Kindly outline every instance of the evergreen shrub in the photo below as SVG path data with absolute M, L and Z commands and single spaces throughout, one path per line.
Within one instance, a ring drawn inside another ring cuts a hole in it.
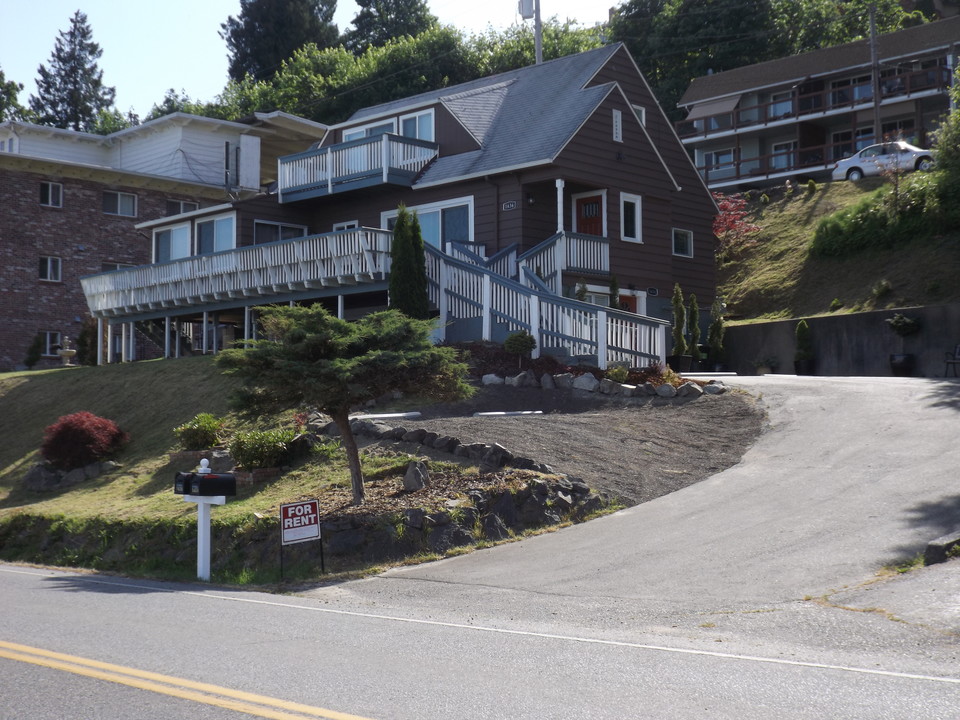
M 224 420 L 209 413 L 200 413 L 191 420 L 175 428 L 174 433 L 185 450 L 201 450 L 213 447 L 219 444 L 221 440 L 221 435 L 224 425 Z

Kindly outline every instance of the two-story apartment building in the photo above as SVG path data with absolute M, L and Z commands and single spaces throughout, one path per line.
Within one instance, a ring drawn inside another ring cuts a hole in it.
M 153 265 L 83 279 L 91 310 L 115 334 L 139 322 L 165 323 L 166 352 L 176 354 L 184 323 L 204 327 L 202 347 L 213 350 L 233 338 L 251 337 L 256 306 L 275 302 L 322 302 L 343 317 L 387 305 L 391 226 L 401 204 L 416 211 L 426 244 L 431 297 L 446 339 L 498 339 L 521 328 L 535 333 L 540 347 L 561 347 L 569 354 L 638 361 L 662 358 L 664 320 L 670 316 L 669 299 L 675 281 L 707 307 L 715 294 L 713 217 L 717 208 L 626 48 L 611 46 L 357 111 L 348 121 L 331 127 L 321 142 L 280 160 L 276 193 L 139 224 L 153 240 Z M 209 244 L 205 229 L 220 222 L 225 230 Z M 608 310 L 612 278 L 620 285 L 615 309 Z M 594 304 L 575 301 L 578 287 Z
M 677 126 L 677 131 L 711 189 L 732 189 L 782 182 L 789 178 L 826 178 L 836 161 L 878 141 L 874 131 L 875 109 L 880 119 L 882 139 L 901 139 L 928 148 L 932 133 L 949 107 L 949 93 L 960 40 L 960 17 L 954 17 L 878 36 L 877 86 L 880 94 L 874 95 L 874 71 L 868 39 L 696 78 L 678 103 L 689 113 Z
M 0 195 L 4 206 L 0 218 L 0 371 L 20 367 L 35 336 L 41 335 L 43 363 L 59 362 L 55 351 L 67 337 L 75 340 L 89 314 L 79 280 L 80 276 L 152 262 L 151 237 L 135 227 L 145 219 L 174 215 L 234 199 L 258 195 L 262 184 L 276 180 L 276 158 L 323 136 L 326 127 L 281 113 L 256 116 L 241 124 L 177 113 L 106 136 L 16 122 L 0 122 Z

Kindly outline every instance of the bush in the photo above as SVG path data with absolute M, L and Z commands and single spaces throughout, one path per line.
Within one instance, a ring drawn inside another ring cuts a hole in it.
M 293 430 L 276 429 L 265 431 L 249 431 L 236 433 L 229 442 L 229 451 L 239 468 L 248 469 L 278 467 L 287 463 L 290 455 L 290 445 L 296 435 Z
M 44 340 L 42 335 L 38 334 L 35 336 L 27 350 L 24 360 L 24 365 L 29 369 L 31 369 L 41 360 L 44 346 Z
M 606 377 L 611 380 L 618 383 L 626 383 L 630 375 L 629 368 L 622 366 L 609 368 L 606 372 Z
M 200 413 L 191 420 L 172 430 L 185 450 L 200 450 L 217 446 L 221 441 L 221 434 L 224 424 L 224 420 L 216 417 L 209 413 Z
M 531 334 L 526 331 L 519 331 L 508 336 L 503 345 L 505 351 L 518 356 L 518 363 L 522 362 L 522 358 L 527 356 L 536 348 L 537 344 L 536 340 Z
M 68 470 L 83 467 L 93 462 L 106 458 L 117 452 L 129 439 L 128 434 L 119 429 L 113 421 L 96 416 L 88 412 L 80 412 L 60 417 L 56 422 L 45 429 L 41 453 L 45 459 L 57 468 Z

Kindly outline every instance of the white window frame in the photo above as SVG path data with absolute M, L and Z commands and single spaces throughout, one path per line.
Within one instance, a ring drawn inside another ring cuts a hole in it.
M 735 164 L 735 153 L 733 147 L 716 150 L 703 151 L 702 155 L 703 161 L 702 165 L 706 169 L 712 171 L 726 169 L 732 170 Z M 717 162 L 717 155 L 729 153 L 730 157 L 729 162 Z
M 351 220 L 349 221 L 344 221 L 335 223 L 332 225 L 332 229 L 334 232 L 348 230 L 357 229 L 361 228 L 358 220 Z
M 258 225 L 266 225 L 283 228 L 282 227 L 294 228 L 303 231 L 301 237 L 306 237 L 310 229 L 305 225 L 293 223 L 258 219 L 254 219 L 254 231 L 253 240 L 254 244 L 269 244 L 267 243 L 257 243 L 257 234 L 256 229 Z M 270 242 L 277 242 L 283 238 L 278 238 L 279 239 Z
M 587 192 L 571 194 L 571 213 L 572 211 L 571 226 L 574 232 L 580 232 L 577 226 L 577 214 L 576 201 L 580 198 L 601 195 L 602 237 L 608 237 L 607 214 L 607 188 Z
M 201 254 L 199 245 L 200 241 L 199 234 L 200 225 L 209 223 L 213 223 L 215 228 L 214 247 L 213 252 L 203 254 L 213 254 L 218 252 L 222 252 L 236 248 L 237 225 L 236 218 L 236 213 L 227 213 L 204 217 L 195 221 L 193 230 L 192 245 L 192 254 L 198 256 Z M 229 241 L 229 246 L 217 249 L 217 241 L 216 232 L 217 222 L 226 219 L 232 220 Z
M 399 116 L 397 127 L 398 134 L 404 137 L 412 137 L 429 142 L 435 142 L 436 134 L 435 114 L 433 107 L 428 109 Z M 404 120 L 416 119 L 418 134 L 414 136 L 407 136 L 402 133 Z M 419 117 L 429 116 L 430 138 L 419 137 Z
M 416 206 L 407 206 L 407 211 L 411 213 L 415 212 L 420 215 L 464 205 L 468 205 L 468 237 L 467 242 L 474 242 L 475 236 L 474 217 L 475 211 L 474 196 L 470 195 Z M 387 229 L 389 220 L 398 216 L 397 209 L 381 212 L 381 229 Z M 438 240 L 442 243 L 442 237 Z
M 191 223 L 185 222 L 153 229 L 151 248 L 152 262 L 155 264 L 159 263 L 157 251 L 157 234 L 163 232 L 168 231 L 172 232 L 176 230 L 186 229 L 187 253 L 163 262 L 172 262 L 186 257 L 190 257 L 192 253 L 192 242 Z
M 793 169 L 796 165 L 798 145 L 796 140 L 789 140 L 771 144 L 771 150 L 770 167 L 774 170 L 786 170 Z
M 117 196 L 117 212 L 110 212 L 103 208 L 103 213 L 113 216 L 124 217 L 137 217 L 138 203 L 136 194 L 121 191 L 109 190 L 104 190 L 102 196 L 101 201 L 102 205 L 108 195 L 113 195 Z M 121 198 L 126 197 L 132 198 L 133 208 L 132 213 L 122 213 Z
M 679 257 L 690 258 L 694 257 L 694 239 L 692 231 L 674 227 L 671 232 L 671 247 L 673 255 Z M 677 238 L 677 233 L 685 233 L 688 241 L 689 253 L 681 253 L 677 252 L 677 246 L 676 242 Z
M 639 244 L 643 244 L 642 233 L 642 197 L 638 195 L 621 192 L 620 197 L 621 223 L 621 239 L 625 242 L 630 242 Z M 626 235 L 626 224 L 625 220 L 627 213 L 625 206 L 626 201 L 634 203 L 634 220 L 636 232 L 636 237 Z
M 178 203 L 180 207 L 179 212 L 166 216 L 171 217 L 189 212 L 194 212 L 199 210 L 199 203 L 195 201 L 178 200 L 169 197 L 166 202 L 169 204 L 172 203 Z M 193 206 L 187 209 L 183 206 Z
M 54 348 L 58 346 L 62 346 L 62 334 L 58 331 L 51 331 L 45 330 L 40 332 L 44 339 L 44 347 L 41 353 L 42 357 L 57 357 L 57 352 Z
M 40 205 L 44 207 L 59 208 L 63 208 L 63 187 L 61 183 L 46 181 L 41 181 L 40 186 L 41 190 Z M 47 202 L 43 202 L 43 189 L 47 187 Z
M 646 126 L 646 111 L 644 107 L 639 105 L 632 105 L 633 109 L 638 121 L 642 126 Z
M 612 121 L 613 125 L 612 129 L 613 139 L 614 142 L 623 143 L 623 127 L 622 112 L 618 109 L 612 109 Z
M 62 282 L 62 258 L 55 256 L 47 256 L 41 255 L 39 259 L 38 270 L 39 280 L 43 282 L 58 283 Z
M 370 137 L 367 133 L 370 129 L 390 125 L 392 129 L 389 134 L 397 134 L 397 122 L 396 118 L 391 118 L 387 119 L 383 119 L 343 131 L 342 136 L 344 142 Z

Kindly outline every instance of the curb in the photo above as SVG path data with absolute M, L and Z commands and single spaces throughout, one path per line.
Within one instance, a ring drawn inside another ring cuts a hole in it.
M 924 565 L 930 565 L 945 562 L 948 558 L 948 554 L 954 547 L 960 547 L 960 528 L 931 542 L 927 546 L 924 555 Z

